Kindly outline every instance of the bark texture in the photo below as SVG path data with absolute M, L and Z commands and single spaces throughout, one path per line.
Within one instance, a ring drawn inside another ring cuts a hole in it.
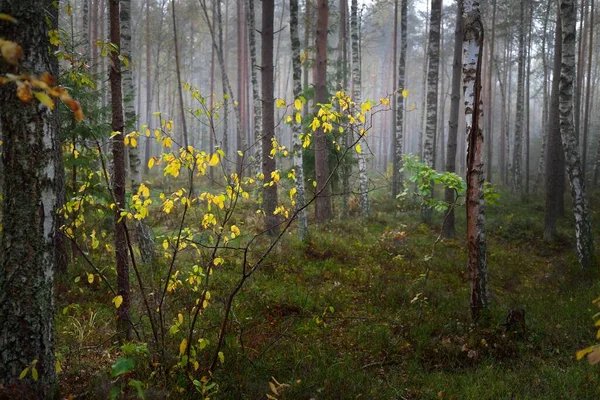
M 398 68 L 398 79 L 396 89 L 398 91 L 396 97 L 396 114 L 394 144 L 393 173 L 392 195 L 394 199 L 402 190 L 402 182 L 403 178 L 400 170 L 402 167 L 402 158 L 404 151 L 404 112 L 405 100 L 402 93 L 405 88 L 406 70 L 407 36 L 407 18 L 408 11 L 407 0 L 401 0 L 400 9 L 400 54 Z
M 516 106 L 515 129 L 513 159 L 513 191 L 519 195 L 522 194 L 522 173 L 521 169 L 522 155 L 522 148 L 524 125 L 525 99 L 525 95 L 524 91 L 525 87 L 525 33 L 526 26 L 525 21 L 525 2 L 520 0 L 520 19 L 518 41 L 518 62 L 517 93 Z
M 303 150 L 302 143 L 300 136 L 302 132 L 302 128 L 301 124 L 296 122 L 295 118 L 292 126 L 293 138 L 293 161 L 296 183 L 296 210 L 300 210 L 298 213 L 298 233 L 300 240 L 304 240 L 308 233 L 308 226 L 307 209 L 300 209 L 305 206 L 306 199 L 304 179 L 304 171 L 302 154 Z M 290 0 L 290 30 L 292 53 L 293 81 L 293 90 L 294 98 L 297 99 L 302 95 L 302 68 L 300 56 L 300 42 L 298 28 L 298 0 Z
M 565 153 L 565 159 L 573 200 L 573 209 L 575 220 L 575 228 L 576 244 L 580 267 L 585 268 L 589 267 L 594 257 L 594 245 L 592 236 L 590 215 L 585 190 L 585 184 L 582 172 L 581 163 L 574 126 L 573 103 L 573 87 L 575 71 L 575 36 L 576 16 L 574 0 L 561 0 L 560 5 L 562 32 L 562 54 L 559 96 L 559 108 L 561 136 Z
M 361 100 L 361 68 L 360 45 L 360 30 L 358 12 L 358 4 L 357 0 L 352 0 L 351 7 L 351 16 L 350 27 L 351 33 L 352 65 L 352 99 L 360 108 Z M 368 186 L 367 163 L 365 153 L 369 147 L 363 135 L 359 142 L 361 146 L 362 150 L 358 155 L 359 183 L 359 199 L 360 211 L 362 215 L 367 215 L 369 211 Z
M 54 298 L 53 285 L 55 269 L 54 238 L 57 195 L 55 186 L 56 172 L 55 156 L 61 152 L 55 148 L 58 142 L 57 110 L 52 111 L 35 100 L 26 105 L 17 98 L 14 84 L 0 85 L 0 124 L 3 138 L 2 153 L 3 170 L 11 173 L 4 176 L 3 195 L 3 226 L 0 244 L 0 385 L 0 398 L 47 399 L 58 398 L 53 340 L 53 324 Z M 6 22 L 0 23 L 0 37 L 18 43 L 23 49 L 23 56 L 18 67 L 0 61 L 0 75 L 30 73 L 37 75 L 47 72 L 56 75 L 56 61 L 49 51 L 47 15 L 56 22 L 57 12 L 52 0 L 24 0 L 16 2 L 3 2 L 1 11 L 19 20 L 18 26 Z M 30 372 L 22 381 L 18 374 L 35 360 L 40 379 L 34 381 Z
M 330 187 L 328 181 L 329 176 L 328 157 L 329 152 L 326 135 L 321 128 L 316 134 L 314 139 L 315 153 L 315 166 L 317 186 L 316 215 L 318 222 L 324 222 L 328 220 L 332 217 L 332 211 L 330 193 Z M 329 12 L 328 0 L 319 0 L 317 3 L 317 25 L 315 42 L 316 54 L 316 60 L 314 78 L 315 82 L 315 104 L 320 103 L 327 103 L 326 75 L 327 61 L 327 36 Z
M 467 154 L 467 183 L 466 206 L 468 254 L 468 264 L 471 286 L 471 294 L 470 299 L 472 318 L 476 323 L 486 311 L 489 303 L 487 273 L 487 262 L 483 186 L 484 182 L 483 143 L 483 111 L 481 93 L 483 37 L 484 33 L 481 18 L 479 0 L 464 0 L 463 9 L 464 38 L 463 45 L 463 82 L 465 109 L 465 118 L 468 147 Z
M 253 127 L 256 145 L 254 154 L 257 161 L 257 165 L 262 166 L 262 113 L 262 109 L 260 101 L 258 79 L 258 68 L 256 53 L 255 15 L 254 8 L 254 0 L 246 0 L 248 9 L 247 15 L 248 25 L 248 31 L 251 66 L 251 76 L 253 103 L 254 118 L 253 123 Z
M 129 267 L 127 250 L 126 225 L 126 218 L 121 218 L 120 211 L 126 206 L 125 197 L 126 175 L 125 165 L 124 128 L 121 61 L 117 52 L 112 52 L 109 75 L 110 84 L 112 119 L 111 124 L 113 132 L 121 132 L 112 138 L 113 174 L 112 190 L 116 204 L 114 217 L 115 221 L 115 244 L 117 279 L 117 293 L 122 296 L 123 301 L 117 312 L 117 327 L 119 336 L 128 341 L 131 335 Z M 110 0 L 109 7 L 110 31 L 110 41 L 120 49 L 120 39 L 119 0 Z
M 274 103 L 274 62 L 273 58 L 274 42 L 274 0 L 263 0 L 262 5 L 262 35 L 261 54 L 262 60 L 261 74 L 263 129 L 262 144 L 262 149 L 264 156 L 262 162 L 263 172 L 265 179 L 265 183 L 270 182 L 263 188 L 263 207 L 265 214 L 265 230 L 272 234 L 276 234 L 278 219 L 274 212 L 277 205 L 277 183 L 273 182 L 271 174 L 276 170 L 276 162 L 274 157 L 269 155 L 272 148 L 272 143 L 275 136 Z
M 451 104 L 446 159 L 446 171 L 451 172 L 456 172 L 456 159 L 457 147 L 458 125 L 460 101 L 460 93 L 462 73 L 462 57 L 463 31 L 462 10 L 457 6 L 456 24 L 452 76 Z M 450 206 L 447 210 L 443 226 L 443 236 L 446 238 L 454 237 L 455 233 L 455 212 L 454 207 Z M 445 188 L 445 201 L 450 205 L 454 204 L 456 194 L 453 189 Z

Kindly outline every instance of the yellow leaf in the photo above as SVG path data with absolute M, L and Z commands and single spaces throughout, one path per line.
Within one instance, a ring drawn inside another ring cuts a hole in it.
M 296 99 L 294 102 L 294 105 L 295 109 L 299 111 L 302 110 L 302 103 L 300 99 Z
M 405 98 L 407 98 L 409 94 L 408 89 L 407 91 L 406 89 L 402 91 L 402 96 Z
M 41 103 L 45 105 L 52 110 L 54 109 L 55 105 L 52 99 L 45 93 L 36 91 L 34 94 L 37 99 Z
M 8 63 L 13 65 L 17 65 L 18 61 L 23 55 L 22 48 L 17 44 L 13 42 L 0 39 L 0 52 L 4 58 Z
M 576 358 L 577 360 L 581 360 L 585 355 L 592 352 L 595 348 L 595 346 L 591 346 L 587 348 L 586 349 L 580 350 L 576 352 Z
M 8 21 L 16 24 L 18 21 L 13 17 L 9 15 L 4 13 L 0 13 L 0 20 Z
M 210 166 L 214 166 L 218 164 L 219 162 L 219 158 L 217 153 L 213 153 L 208 164 Z
M 112 301 L 115 305 L 116 308 L 119 308 L 121 305 L 123 301 L 123 297 L 120 295 L 118 295 L 114 297 Z
M 62 371 L 62 366 L 59 360 L 56 360 L 55 365 L 55 369 L 57 373 L 61 373 Z
M 131 147 L 137 147 L 137 141 L 135 137 L 131 137 L 130 139 L 130 143 Z
M 184 318 L 182 314 L 180 312 L 178 315 L 178 320 L 180 324 L 182 324 L 184 320 Z
M 38 373 L 37 369 L 34 367 L 31 368 L 32 377 L 34 381 L 37 381 L 39 376 Z
M 183 355 L 185 353 L 187 346 L 187 339 L 183 339 L 181 343 L 180 342 L 179 351 L 180 353 L 178 354 Z
M 153 157 L 149 159 L 148 164 L 148 168 L 151 169 L 152 169 L 155 163 L 155 158 Z
M 286 103 L 284 99 L 277 99 L 276 102 L 276 107 L 278 108 L 282 108 L 286 106 Z
M 166 239 L 164 240 L 162 245 L 164 250 L 167 250 L 169 245 L 167 240 Z
M 296 113 L 295 118 L 296 123 L 300 124 L 301 122 L 301 115 L 298 111 L 298 113 Z
M 360 154 L 362 151 L 361 146 L 358 144 L 356 144 L 355 148 L 356 152 Z
M 94 281 L 94 275 L 90 273 L 91 274 L 87 274 L 87 279 L 89 284 L 92 284 Z
M 220 359 L 221 364 L 224 364 L 225 359 L 224 356 L 223 352 L 219 352 L 218 355 L 219 361 Z
M 23 379 L 27 374 L 29 370 L 29 367 L 27 367 L 20 373 L 19 378 L 19 379 Z

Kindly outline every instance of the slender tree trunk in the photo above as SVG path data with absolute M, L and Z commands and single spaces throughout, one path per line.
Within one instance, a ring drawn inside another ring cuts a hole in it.
M 398 80 L 396 90 L 398 91 L 396 97 L 396 114 L 394 144 L 393 175 L 393 199 L 401 192 L 403 178 L 400 170 L 402 167 L 402 158 L 404 151 L 404 110 L 405 100 L 402 92 L 405 90 L 406 70 L 407 36 L 407 17 L 408 11 L 407 0 L 401 0 L 400 13 L 401 17 L 400 28 L 400 58 L 398 68 Z
M 575 8 L 573 0 L 560 0 L 560 5 L 562 29 L 562 54 L 560 84 L 560 101 L 559 105 L 560 115 L 560 129 L 565 155 L 566 165 L 570 183 L 573 200 L 573 207 L 575 219 L 575 233 L 579 262 L 582 268 L 588 268 L 594 258 L 594 246 L 592 234 L 590 215 L 585 190 L 585 183 L 582 175 L 581 162 L 578 150 L 573 121 L 573 85 L 575 69 L 575 35 L 576 17 Z
M 515 124 L 514 148 L 513 157 L 513 191 L 518 195 L 523 195 L 521 165 L 523 154 L 522 147 L 524 126 L 525 98 L 525 58 L 525 31 L 526 27 L 525 20 L 525 2 L 520 2 L 520 18 L 518 42 L 518 66 L 517 89 L 516 111 Z
M 189 145 L 188 133 L 185 115 L 182 84 L 181 74 L 180 51 L 178 43 L 177 26 L 175 3 L 175 0 L 171 1 L 172 10 L 173 30 L 174 40 L 175 62 L 177 82 L 179 105 L 180 117 L 182 126 L 183 140 L 183 146 L 187 149 Z M 225 121 L 226 119 L 227 112 L 225 108 Z M 224 148 L 227 149 L 227 146 Z
M 529 9 L 529 25 L 527 51 L 526 58 L 527 62 L 526 71 L 526 75 L 525 100 L 526 113 L 525 120 L 525 184 L 524 199 L 527 201 L 529 197 L 530 185 L 530 94 L 531 72 L 531 46 L 533 23 L 533 3 L 531 1 Z
M 592 82 L 591 81 L 591 73 L 593 54 L 594 17 L 594 0 L 590 0 L 590 5 L 591 9 L 590 12 L 589 33 L 588 44 L 589 48 L 588 52 L 587 69 L 586 89 L 585 102 L 584 120 L 582 144 L 582 176 L 585 181 L 587 161 L 587 153 L 588 139 L 589 123 L 590 103 Z
M 145 15 L 145 39 L 146 61 L 145 65 L 146 87 L 146 119 L 145 123 L 148 125 L 148 129 L 150 129 L 152 118 L 152 78 L 151 80 L 152 73 L 151 50 L 150 27 L 150 0 L 146 0 Z M 147 174 L 149 172 L 148 163 L 149 159 L 151 158 L 153 137 L 151 136 L 145 137 L 145 155 L 144 170 Z
M 542 90 L 543 94 L 542 127 L 542 142 L 536 177 L 533 189 L 533 193 L 536 194 L 539 186 L 545 179 L 543 172 L 546 158 L 546 147 L 548 135 L 548 122 L 549 114 L 548 79 L 547 45 L 547 29 L 551 5 L 554 0 L 548 0 L 544 19 L 542 39 L 540 55 L 542 61 L 543 75 L 543 83 Z
M 210 117 L 211 121 L 211 125 L 209 129 L 209 149 L 211 154 L 215 152 L 216 133 L 214 129 L 214 98 L 216 94 L 215 91 L 215 61 L 216 45 L 213 37 L 211 48 L 210 80 L 210 90 L 209 109 L 211 113 Z M 216 20 L 216 3 L 217 2 L 213 1 L 212 6 L 212 25 L 215 26 Z M 214 170 L 215 169 L 211 168 L 209 173 L 211 185 L 215 183 L 214 175 Z M 259 143 L 258 147 L 261 147 L 263 145 Z M 252 2 L 254 0 L 248 0 Z M 260 103 L 259 106 L 260 109 Z
M 341 49 L 340 53 L 341 57 L 340 61 L 341 67 L 341 90 L 346 91 L 348 90 L 348 22 L 348 4 L 347 0 L 340 0 L 340 43 L 339 45 Z M 350 178 L 352 166 L 351 165 L 353 158 L 351 152 L 346 154 L 342 167 L 342 179 L 343 193 L 342 202 L 343 200 L 342 211 L 343 215 L 347 217 L 349 214 L 349 200 L 351 191 L 350 182 Z M 351 146 L 352 138 L 351 134 L 345 134 L 345 141 L 346 147 Z
M 329 176 L 328 155 L 329 154 L 326 134 L 322 129 L 316 133 L 314 140 L 315 152 L 315 166 L 318 195 L 316 201 L 316 217 L 318 222 L 324 222 L 332 218 L 332 213 L 330 191 L 330 187 L 327 181 Z M 316 56 L 315 71 L 314 75 L 315 83 L 315 105 L 319 103 L 327 103 L 326 77 L 327 57 L 327 37 L 329 10 L 328 0 L 318 0 L 317 7 L 317 28 L 315 42 Z
M 249 41 L 251 64 L 251 76 L 254 114 L 253 127 L 255 138 L 256 147 L 255 155 L 258 165 L 262 166 L 262 109 L 259 95 L 258 80 L 258 68 L 256 53 L 255 25 L 254 0 L 246 0 L 248 9 L 247 15 L 248 23 Z
M 293 81 L 293 89 L 294 99 L 299 99 L 302 95 L 302 66 L 300 58 L 300 42 L 298 30 L 298 0 L 290 0 L 290 30 L 292 53 Z M 305 206 L 306 198 L 304 180 L 304 171 L 302 154 L 303 150 L 302 141 L 299 139 L 302 132 L 302 125 L 296 121 L 295 117 L 292 127 L 293 135 L 293 166 L 295 173 L 296 187 L 297 191 L 295 201 L 297 210 Z M 298 214 L 298 233 L 300 240 L 305 240 L 308 233 L 308 225 L 307 210 L 303 209 Z M 300 114 L 299 109 L 294 112 Z
M 418 156 L 424 159 L 424 137 L 426 116 L 427 82 L 427 76 L 429 56 L 429 24 L 431 17 L 429 7 L 429 1 L 426 1 L 427 5 L 427 14 L 425 19 L 426 23 L 423 40 L 424 57 L 423 61 L 422 80 L 422 84 L 421 93 L 422 95 L 421 108 L 420 125 L 418 141 Z
M 488 163 L 488 167 L 486 171 L 486 179 L 488 182 L 492 182 L 492 171 L 493 149 L 493 86 L 493 79 L 495 40 L 496 16 L 497 4 L 496 0 L 492 0 L 492 7 L 491 36 L 489 44 L 489 57 L 487 83 L 488 84 L 487 91 L 487 124 L 488 134 L 487 132 L 488 139 L 486 145 L 486 156 Z
M 586 35 L 585 34 L 587 14 L 586 0 L 579 0 L 580 10 L 580 28 L 578 32 L 577 47 L 578 45 L 576 70 L 574 78 L 575 82 L 574 91 L 574 132 L 578 145 L 580 138 L 581 106 L 582 91 L 583 85 L 585 50 Z M 573 6 L 576 7 L 576 1 Z M 575 19 L 577 18 L 575 14 Z
M 434 167 L 435 133 L 437 129 L 437 109 L 438 89 L 439 67 L 440 41 L 441 13 L 442 0 L 431 0 L 431 6 L 429 36 L 428 45 L 428 55 L 429 61 L 427 79 L 427 119 L 423 161 L 430 167 Z M 430 223 L 432 209 L 427 206 L 423 206 L 421 216 L 424 222 Z
M 561 213 L 564 193 L 565 171 L 565 164 L 563 147 L 561 139 L 559 108 L 559 90 L 561 71 L 562 49 L 562 29 L 560 21 L 560 11 L 557 6 L 557 21 L 555 31 L 554 59 L 552 84 L 549 109 L 549 119 L 547 124 L 548 130 L 546 167 L 544 233 L 544 240 L 548 242 L 553 241 L 556 235 L 556 222 Z
M 112 150 L 114 170 L 112 188 L 116 204 L 114 217 L 115 221 L 115 245 L 118 295 L 122 296 L 123 301 L 117 312 L 117 329 L 120 336 L 127 340 L 131 337 L 129 272 L 126 232 L 126 218 L 121 218 L 120 213 L 126 206 L 125 193 L 126 172 L 125 167 L 124 126 L 121 83 L 122 83 L 121 63 L 118 52 L 111 52 L 111 58 L 109 78 L 110 82 L 112 110 L 112 131 L 121 133 L 112 138 Z M 120 50 L 121 44 L 119 14 L 119 0 L 109 0 L 110 34 L 111 43 L 115 44 Z
M 272 142 L 275 137 L 274 102 L 274 64 L 273 60 L 274 38 L 274 0 L 263 0 L 262 5 L 262 31 L 261 54 L 262 59 L 261 76 L 262 102 L 263 129 L 262 146 L 262 150 L 264 155 L 262 164 L 265 183 L 271 182 L 263 188 L 263 207 L 265 214 L 265 230 L 274 235 L 277 231 L 278 218 L 274 213 L 277 204 L 277 183 L 272 180 L 272 174 L 276 168 L 275 157 L 268 156 L 272 148 Z
M 2 228 L 0 243 L 0 383 L 0 397 L 12 399 L 57 399 L 59 394 L 56 376 L 53 338 L 55 253 L 54 241 L 58 195 L 56 185 L 56 156 L 60 153 L 57 109 L 52 111 L 35 100 L 27 104 L 18 99 L 14 85 L 0 85 L 0 125 L 2 129 L 2 169 L 6 172 L 3 177 Z M 19 20 L 19 30 L 12 23 L 0 23 L 0 38 L 19 43 L 24 53 L 20 61 L 22 68 L 0 61 L 0 76 L 10 73 L 18 74 L 24 71 L 38 75 L 47 72 L 57 75 L 56 60 L 48 40 L 48 25 L 45 18 L 49 17 L 54 26 L 58 17 L 58 11 L 49 0 L 24 0 L 16 2 L 4 2 L 1 11 Z M 31 371 L 21 380 L 18 375 L 34 360 L 38 360 L 35 367 L 40 377 L 33 381 Z
M 464 92 L 466 129 L 468 146 L 467 159 L 467 192 L 466 197 L 468 263 L 471 286 L 471 310 L 473 321 L 478 322 L 481 316 L 486 313 L 489 301 L 488 293 L 485 224 L 483 187 L 484 183 L 483 142 L 483 111 L 481 95 L 481 69 L 483 45 L 483 27 L 479 7 L 479 0 L 464 0 L 463 13 L 464 28 L 463 61 L 463 84 Z
M 451 172 L 456 172 L 456 163 L 458 124 L 459 114 L 461 81 L 462 75 L 462 57 L 463 35 L 463 26 L 461 5 L 462 1 L 460 0 L 457 8 L 453 62 L 451 103 L 446 160 L 446 171 Z M 455 214 L 454 205 L 456 193 L 453 189 L 445 188 L 445 200 L 450 206 L 447 211 L 444 219 L 443 230 L 443 236 L 448 239 L 455 236 Z

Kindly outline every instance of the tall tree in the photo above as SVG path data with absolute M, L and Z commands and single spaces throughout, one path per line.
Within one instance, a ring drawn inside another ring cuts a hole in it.
M 173 32 L 174 41 L 175 61 L 178 94 L 180 117 L 180 122 L 182 125 L 183 142 L 181 144 L 187 149 L 189 142 L 185 113 L 183 94 L 181 72 L 181 65 L 179 43 L 177 31 L 177 22 L 176 15 L 175 0 L 171 1 L 172 10 Z M 226 121 L 227 113 L 225 108 L 225 116 L 224 120 Z M 228 146 L 224 146 L 226 150 Z
M 547 127 L 547 138 L 545 184 L 545 203 L 544 232 L 543 236 L 545 241 L 551 241 L 555 239 L 556 231 L 556 222 L 558 218 L 562 213 L 565 181 L 565 163 L 564 154 L 561 138 L 559 108 L 559 90 L 561 71 L 562 49 L 562 29 L 560 19 L 560 11 L 557 6 L 557 21 L 555 31 L 555 41 L 554 50 L 553 73 Z
M 348 0 L 339 0 L 340 13 L 339 22 L 340 26 L 339 33 L 339 44 L 338 63 L 340 66 L 340 89 L 344 91 L 348 91 L 348 66 L 349 62 L 348 57 Z M 349 212 L 349 200 L 351 191 L 350 184 L 350 178 L 352 167 L 352 153 L 347 153 L 346 158 L 342 166 L 342 183 L 343 191 L 342 202 L 343 200 L 342 211 L 344 216 L 348 216 Z M 345 135 L 345 143 L 347 147 L 352 145 L 352 135 Z
M 327 67 L 327 39 L 329 12 L 328 0 L 318 0 L 317 5 L 317 23 L 315 43 L 316 55 L 316 60 L 314 77 L 315 91 L 315 105 L 319 103 L 323 104 L 327 103 L 326 73 Z M 316 216 L 318 221 L 323 222 L 329 220 L 332 216 L 332 209 L 330 196 L 328 158 L 328 147 L 326 134 L 321 128 L 317 133 L 314 140 L 315 152 L 315 168 L 317 185 Z
M 521 164 L 523 155 L 522 148 L 524 124 L 525 98 L 524 87 L 525 89 L 525 31 L 526 27 L 525 20 L 525 2 L 520 0 L 520 19 L 518 39 L 518 66 L 517 89 L 515 127 L 513 161 L 513 191 L 519 195 L 522 195 L 522 177 Z
M 272 180 L 272 174 L 276 168 L 276 162 L 274 156 L 269 156 L 275 136 L 274 101 L 274 62 L 273 58 L 274 42 L 274 0 L 263 0 L 262 5 L 262 29 L 261 56 L 262 60 L 261 75 L 262 113 L 263 121 L 262 152 L 264 156 L 262 162 L 262 169 L 266 182 L 272 182 L 263 188 L 263 207 L 265 214 L 265 230 L 273 234 L 277 231 L 278 218 L 274 213 L 277 206 L 277 183 Z
M 150 26 L 151 25 L 150 18 L 150 4 L 151 0 L 146 0 L 145 13 L 145 53 L 146 61 L 145 65 L 146 87 L 146 119 L 145 123 L 150 127 L 152 119 L 152 77 L 151 47 Z M 145 172 L 149 172 L 148 163 L 152 153 L 152 146 L 153 138 L 144 136 L 145 138 L 145 145 L 144 168 Z
M 126 183 L 123 106 L 121 61 L 117 52 L 111 52 L 110 57 L 111 61 L 109 74 L 111 98 L 112 122 L 111 121 L 112 131 L 121 133 L 114 136 L 112 140 L 113 172 L 112 190 L 116 205 L 114 214 L 115 230 L 115 245 L 118 295 L 122 296 L 123 301 L 118 310 L 117 328 L 120 336 L 129 341 L 131 334 L 129 269 L 127 249 L 126 218 L 122 218 L 120 213 L 126 206 L 125 191 Z M 109 0 L 110 41 L 120 50 L 121 44 L 119 8 L 119 0 Z
M 437 128 L 437 112 L 439 68 L 440 44 L 441 14 L 442 0 L 431 0 L 431 7 L 428 47 L 428 55 L 429 61 L 427 79 L 427 118 L 423 161 L 429 166 L 434 167 L 435 153 L 435 136 Z M 431 207 L 422 207 L 422 219 L 428 223 L 431 218 Z
M 304 170 L 302 153 L 303 149 L 302 142 L 300 138 L 302 127 L 295 117 L 292 127 L 293 135 L 294 168 L 297 192 L 295 201 L 297 210 L 300 210 L 298 214 L 298 232 L 300 240 L 304 240 L 308 232 L 308 226 L 307 209 L 301 209 L 305 206 L 306 198 L 304 180 Z M 293 82 L 293 89 L 294 99 L 299 100 L 302 95 L 302 67 L 300 55 L 300 42 L 298 30 L 298 0 L 290 0 L 290 30 L 292 54 Z
M 574 0 L 560 0 L 560 6 L 562 30 L 562 55 L 559 96 L 560 124 L 561 135 L 565 154 L 566 165 L 573 199 L 573 207 L 575 219 L 575 228 L 576 244 L 580 266 L 584 268 L 589 267 L 594 257 L 594 244 L 592 235 L 590 215 L 585 190 L 585 182 L 582 174 L 581 163 L 574 127 L 573 112 L 573 87 L 575 71 L 575 36 L 576 16 Z
M 489 164 L 486 173 L 486 180 L 491 183 L 492 179 L 492 170 L 493 148 L 493 117 L 493 106 L 492 108 L 493 100 L 493 79 L 495 40 L 496 18 L 497 3 L 496 0 L 492 0 L 491 38 L 489 44 L 489 61 L 487 71 L 488 74 L 487 79 L 487 122 L 488 138 L 486 145 L 486 156 Z
M 396 90 L 398 91 L 396 98 L 396 114 L 394 144 L 393 173 L 393 184 L 392 195 L 394 199 L 400 192 L 402 188 L 402 175 L 400 171 L 402 167 L 402 158 L 404 151 L 404 99 L 403 92 L 405 88 L 406 70 L 407 36 L 407 29 L 408 11 L 407 0 L 401 0 L 400 13 L 401 17 L 400 28 L 400 57 L 398 67 L 398 78 Z
M 446 171 L 451 172 L 456 172 L 456 167 L 457 139 L 460 99 L 460 93 L 462 73 L 462 57 L 463 35 L 463 27 L 461 1 L 459 0 L 457 9 L 453 60 L 451 102 L 448 136 L 446 159 Z M 449 206 L 444 219 L 443 230 L 443 236 L 446 238 L 454 237 L 455 233 L 455 211 L 453 206 Z M 455 203 L 456 192 L 450 188 L 445 188 L 445 201 L 451 205 Z
M 584 179 L 585 179 L 587 160 L 588 133 L 589 131 L 589 120 L 591 97 L 591 88 L 592 84 L 591 80 L 592 76 L 591 75 L 593 52 L 594 21 L 594 0 L 590 0 L 590 17 L 589 26 L 588 51 L 587 68 L 586 87 L 585 102 L 584 119 L 582 143 L 581 150 L 582 148 L 582 174 Z
M 482 71 L 481 70 L 484 34 L 480 11 L 480 2 L 476 0 L 464 0 L 463 9 L 464 36 L 463 53 L 463 81 L 466 128 L 468 146 L 467 159 L 467 188 L 466 201 L 468 264 L 471 286 L 471 294 L 470 299 L 472 318 L 476 323 L 487 309 L 489 301 L 487 277 L 487 262 L 483 187 L 484 183 L 483 140 L 483 112 L 481 90 Z
M 55 161 L 58 132 L 57 113 L 35 101 L 26 104 L 20 101 L 12 84 L 0 85 L 0 125 L 2 129 L 2 169 L 11 173 L 3 175 L 2 230 L 0 242 L 0 385 L 0 398 L 58 398 L 53 338 L 54 284 L 55 263 L 54 242 L 57 195 L 55 187 Z M 56 60 L 49 48 L 47 16 L 55 23 L 59 13 L 52 0 L 23 0 L 16 2 L 2 2 L 2 12 L 19 20 L 18 27 L 6 21 L 0 21 L 0 38 L 18 43 L 22 47 L 23 55 L 19 66 L 9 64 L 0 58 L 0 75 L 28 73 L 38 75 L 48 72 L 57 76 Z M 29 374 L 23 379 L 19 379 L 19 373 L 36 359 L 37 381 Z
M 253 101 L 253 109 L 254 113 L 253 128 L 256 146 L 255 156 L 257 160 L 257 164 L 262 167 L 262 143 L 261 139 L 262 131 L 262 110 L 259 93 L 258 82 L 258 68 L 256 53 L 255 15 L 254 10 L 254 0 L 246 0 L 247 11 L 249 46 L 250 50 L 251 72 L 252 93 Z
M 351 18 L 350 25 L 352 46 L 351 44 L 352 54 L 352 97 L 354 102 L 359 105 L 361 104 L 361 68 L 360 45 L 360 25 L 358 13 L 358 4 L 357 0 L 352 0 L 351 7 Z M 367 147 L 367 142 L 363 136 L 360 140 L 363 150 L 358 155 L 359 181 L 360 189 L 359 200 L 361 215 L 367 215 L 369 211 L 368 187 L 367 164 L 365 154 Z

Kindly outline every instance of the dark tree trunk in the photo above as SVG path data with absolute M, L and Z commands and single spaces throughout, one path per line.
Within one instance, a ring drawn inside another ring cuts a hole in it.
M 54 235 L 57 196 L 56 189 L 56 157 L 60 150 L 55 148 L 59 142 L 58 135 L 57 110 L 52 111 L 34 100 L 26 105 L 17 98 L 14 84 L 0 85 L 0 124 L 3 138 L 2 153 L 3 170 L 11 172 L 4 175 L 2 211 L 3 216 L 0 246 L 0 385 L 0 398 L 19 399 L 58 399 L 53 340 L 53 322 L 54 300 L 53 285 L 55 269 Z M 0 24 L 0 38 L 18 43 L 24 51 L 20 66 L 12 66 L 0 59 L 0 76 L 26 72 L 37 75 L 47 72 L 56 74 L 56 61 L 49 50 L 47 16 L 55 24 L 59 13 L 51 0 L 23 0 L 2 3 L 1 10 L 19 21 L 18 27 L 3 20 Z M 18 375 L 34 361 L 39 378 L 34 382 L 31 371 L 21 380 Z
M 404 151 L 404 121 L 405 117 L 404 112 L 404 106 L 405 100 L 402 92 L 405 88 L 406 70 L 407 36 L 407 17 L 408 11 L 407 0 L 401 0 L 400 11 L 401 15 L 400 30 L 400 56 L 398 68 L 398 78 L 396 90 L 398 90 L 396 97 L 396 115 L 394 141 L 393 174 L 393 188 L 392 193 L 394 198 L 402 191 L 402 175 L 400 171 L 402 167 L 402 158 Z
M 448 137 L 446 160 L 446 171 L 451 172 L 456 172 L 456 164 L 457 142 L 459 111 L 461 93 L 460 92 L 462 80 L 462 57 L 463 35 L 462 9 L 459 7 L 457 8 L 453 66 L 451 102 Z M 452 206 L 448 209 L 444 219 L 443 232 L 443 236 L 446 238 L 454 237 L 455 233 L 455 211 L 453 205 L 455 201 L 455 193 L 453 189 L 445 188 L 445 201 Z
M 116 204 L 115 211 L 115 245 L 118 295 L 122 296 L 123 302 L 118 309 L 117 322 L 118 335 L 128 341 L 131 336 L 129 272 L 126 231 L 126 218 L 121 218 L 120 213 L 126 206 L 125 195 L 126 178 L 125 163 L 124 130 L 124 123 L 121 86 L 122 82 L 121 65 L 118 52 L 112 52 L 109 75 L 111 98 L 112 120 L 112 131 L 121 133 L 112 138 L 112 150 L 114 170 L 113 176 L 112 189 Z M 109 6 L 110 28 L 110 41 L 120 49 L 119 0 L 110 0 Z
M 262 42 L 261 47 L 262 63 L 261 72 L 262 106 L 263 127 L 262 146 L 263 159 L 262 162 L 265 183 L 270 183 L 263 190 L 263 207 L 265 214 L 265 230 L 274 235 L 277 231 L 278 218 L 274 213 L 277 204 L 277 184 L 272 179 L 271 174 L 276 170 L 276 163 L 275 158 L 269 155 L 272 148 L 272 142 L 275 137 L 274 102 L 274 62 L 273 58 L 274 40 L 274 0 L 263 0 L 262 9 Z

